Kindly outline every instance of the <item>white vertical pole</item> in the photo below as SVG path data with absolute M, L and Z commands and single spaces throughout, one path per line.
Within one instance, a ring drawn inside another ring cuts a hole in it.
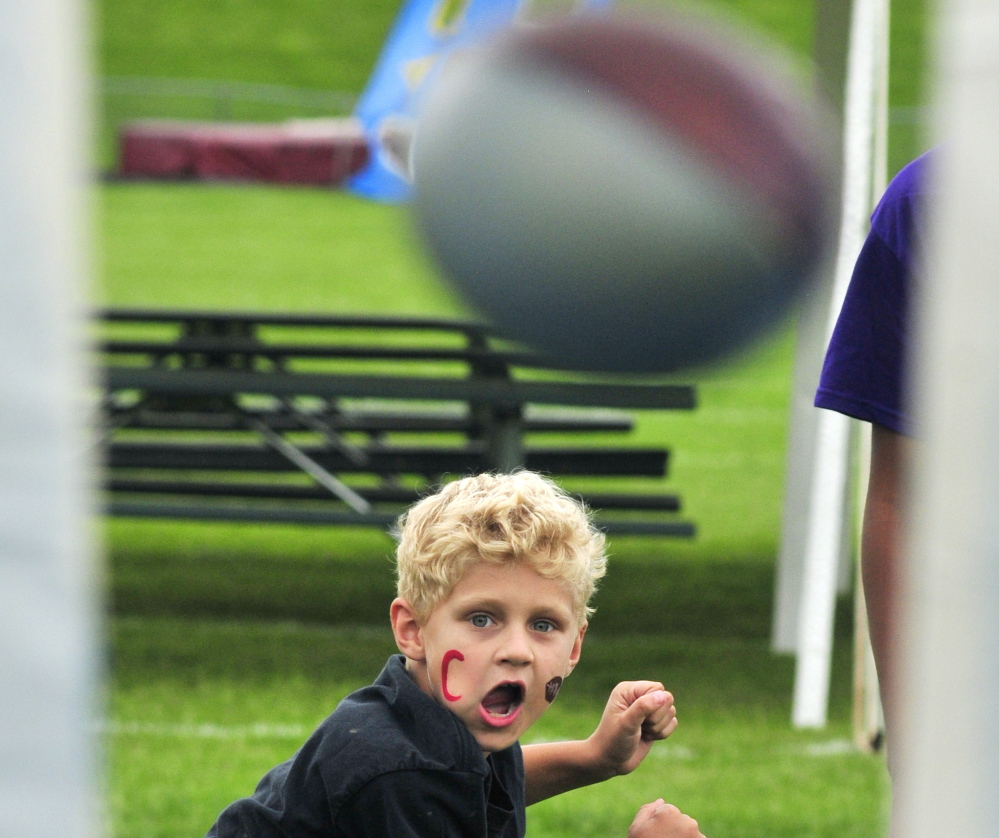
M 813 469 L 798 625 L 797 658 L 792 717 L 795 727 L 822 727 L 826 724 L 838 566 L 842 551 L 843 518 L 848 508 L 850 419 L 833 411 L 819 411 L 816 435 L 816 458 Z M 883 62 L 880 19 L 887 14 L 887 0 L 855 0 L 851 22 L 844 127 L 842 213 L 833 292 L 826 333 L 831 335 L 868 227 L 872 189 L 874 118 L 879 62 Z
M 850 420 L 841 414 L 830 412 L 819 419 L 817 449 L 822 454 L 814 469 L 800 611 L 798 643 L 792 714 L 794 727 L 822 727 L 826 724 L 832 650 L 834 612 L 842 531 L 843 500 L 848 481 Z
M 798 623 L 810 493 L 815 455 L 817 415 L 813 402 L 826 350 L 828 313 L 831 306 L 833 264 L 831 260 L 821 271 L 822 281 L 816 283 L 801 304 L 795 326 L 796 335 L 794 365 L 792 375 L 788 441 L 779 547 L 776 564 L 771 644 L 774 652 L 795 652 L 797 647 Z M 813 34 L 813 50 L 820 89 L 838 111 L 842 109 L 845 92 L 845 71 L 849 37 L 851 0 L 813 0 L 815 27 Z
M 855 554 L 858 561 L 854 592 L 854 741 L 862 751 L 872 751 L 885 730 L 877 672 L 870 640 L 865 598 L 859 564 L 861 542 L 858 537 Z M 876 205 L 888 183 L 887 160 L 888 138 L 890 30 L 890 9 L 886 9 L 880 24 L 879 40 L 884 58 L 878 73 L 876 96 L 874 134 L 874 151 L 871 204 Z M 856 520 L 861 522 L 865 510 L 870 471 L 872 429 L 869 423 L 862 423 L 858 436 L 856 485 L 857 489 Z
M 0 4 L 0 584 L 0 835 L 21 838 L 87 838 L 96 834 L 98 822 L 96 761 L 92 741 L 97 645 L 94 573 L 88 548 L 83 429 L 85 384 L 80 322 L 81 282 L 85 260 L 84 231 L 87 74 L 82 4 L 77 0 L 9 0 Z
M 802 305 L 797 317 L 795 355 L 791 389 L 791 402 L 780 542 L 776 570 L 771 645 L 774 652 L 791 653 L 797 650 L 805 546 L 808 538 L 808 516 L 816 447 L 817 412 L 813 403 L 828 339 L 827 328 L 832 282 L 826 282 L 823 287 L 816 287 Z
M 941 144 L 935 162 L 936 196 L 931 215 L 931 237 L 918 310 L 916 364 L 913 380 L 919 447 L 909 528 L 912 539 L 901 606 L 904 665 L 901 674 L 899 748 L 895 751 L 896 807 L 893 834 L 913 838 L 948 835 L 977 838 L 996 835 L 999 830 L 999 519 L 995 508 L 999 492 L 999 154 L 999 6 L 992 0 L 951 0 L 938 4 L 937 90 L 934 119 Z

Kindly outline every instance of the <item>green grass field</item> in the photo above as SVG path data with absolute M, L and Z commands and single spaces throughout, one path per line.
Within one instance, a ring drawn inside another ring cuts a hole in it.
M 640 414 L 634 442 L 665 441 L 675 450 L 671 473 L 664 486 L 680 492 L 701 536 L 690 542 L 631 537 L 611 542 L 611 570 L 598 599 L 583 661 L 555 708 L 530 735 L 546 739 L 588 734 L 612 685 L 622 678 L 659 677 L 677 694 L 683 726 L 634 776 L 531 808 L 531 838 L 622 834 L 639 803 L 663 794 L 697 815 L 710 836 L 877 834 L 884 792 L 884 762 L 849 749 L 849 617 L 846 602 L 841 612 L 831 726 L 820 733 L 793 732 L 789 723 L 793 662 L 768 652 L 773 569 L 782 493 L 792 335 L 784 333 L 725 366 L 697 376 L 700 407 L 687 415 Z M 374 677 L 392 645 L 385 618 L 392 595 L 391 541 L 374 531 L 130 521 L 111 521 L 106 528 L 111 616 L 109 745 L 111 808 L 115 838 L 178 838 L 205 830 L 224 803 L 249 791 L 265 769 L 288 755 L 345 692 Z M 404 210 L 313 190 L 183 185 L 107 185 L 100 190 L 103 272 L 95 295 L 102 304 L 434 314 L 460 311 L 411 241 Z
M 677 696 L 681 727 L 634 775 L 537 805 L 528 812 L 530 838 L 621 837 L 639 804 L 663 795 L 697 817 L 709 838 L 875 836 L 882 834 L 887 786 L 883 757 L 858 754 L 850 746 L 850 601 L 840 602 L 829 727 L 821 731 L 793 731 L 789 722 L 794 661 L 769 653 L 770 611 L 782 496 L 793 332 L 787 328 L 741 358 L 685 378 L 697 384 L 700 408 L 691 414 L 639 414 L 634 443 L 667 444 L 673 451 L 670 475 L 660 488 L 679 492 L 700 533 L 694 541 L 618 537 L 610 543 L 611 562 L 579 666 L 550 713 L 530 732 L 529 740 L 585 736 L 595 724 L 609 689 L 621 678 L 660 677 Z M 366 530 L 114 520 L 104 523 L 108 602 L 107 782 L 111 831 L 115 838 L 177 838 L 203 834 L 226 802 L 248 793 L 264 771 L 288 756 L 346 692 L 371 680 L 393 648 L 385 617 L 393 592 L 389 537 Z M 231 186 L 104 184 L 97 189 L 98 269 L 93 299 L 103 305 L 412 314 L 459 314 L 461 306 L 437 278 L 412 239 L 405 208 L 369 204 L 343 194 L 313 190 Z M 98 68 L 102 74 L 239 80 L 359 92 L 397 7 L 396 0 L 280 3 L 271 0 L 237 0 L 208 4 L 184 0 L 101 0 L 97 17 Z M 921 104 L 922 5 L 895 3 L 892 104 Z M 800 53 L 809 49 L 811 16 L 799 0 L 734 0 L 726 4 Z M 916 131 L 902 127 L 893 136 L 890 168 L 894 171 L 920 148 Z
M 358 95 L 363 90 L 401 1 L 395 0 L 298 0 L 292 4 L 268 0 L 218 0 L 209 4 L 194 0 L 96 0 L 93 11 L 96 72 L 102 77 L 142 77 L 250 82 Z M 812 45 L 812 5 L 806 0 L 624 0 L 617 0 L 617 6 L 668 8 L 679 5 L 702 5 L 728 13 L 800 55 L 809 55 Z M 925 0 L 894 0 L 892 12 L 892 39 L 889 101 L 893 108 L 911 108 L 924 103 Z M 102 169 L 114 167 L 114 133 L 120 120 L 156 116 L 196 119 L 211 118 L 218 104 L 195 98 L 103 94 L 98 119 L 98 162 Z M 888 167 L 891 174 L 925 148 L 918 124 L 911 124 L 906 116 L 894 124 Z M 248 102 L 240 104 L 232 116 L 246 121 L 326 115 L 311 110 L 298 114 L 280 105 Z M 572 0 L 531 0 L 535 14 L 566 7 Z

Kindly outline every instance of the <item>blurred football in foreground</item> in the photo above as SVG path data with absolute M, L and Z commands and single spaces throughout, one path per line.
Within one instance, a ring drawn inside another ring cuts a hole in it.
M 780 322 L 815 273 L 829 243 L 836 184 L 835 129 L 770 48 L 724 27 L 687 18 L 656 19 L 602 15 L 565 18 L 551 24 L 519 26 L 479 50 L 453 55 L 421 111 L 412 151 L 416 222 L 426 244 L 459 293 L 509 337 L 519 340 L 574 369 L 631 372 L 667 372 L 719 359 Z

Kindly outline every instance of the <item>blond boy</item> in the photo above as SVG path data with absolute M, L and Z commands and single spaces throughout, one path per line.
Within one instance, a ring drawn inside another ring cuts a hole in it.
M 677 725 L 673 698 L 657 681 L 624 682 L 614 689 L 596 732 L 582 741 L 520 747 L 518 739 L 549 707 L 580 658 L 595 583 L 605 572 L 604 540 L 580 506 L 546 478 L 524 471 L 509 475 L 481 475 L 456 481 L 418 503 L 401 519 L 397 554 L 398 594 L 389 611 L 400 656 L 392 657 L 374 684 L 347 697 L 293 758 L 265 775 L 253 796 L 228 806 L 209 833 L 209 838 L 303 838 L 315 836 L 365 836 L 369 838 L 525 836 L 525 806 L 562 792 L 632 771 L 642 760 L 655 740 L 667 737 Z M 696 822 L 659 800 L 641 808 L 629 830 L 629 838 L 699 838 Z

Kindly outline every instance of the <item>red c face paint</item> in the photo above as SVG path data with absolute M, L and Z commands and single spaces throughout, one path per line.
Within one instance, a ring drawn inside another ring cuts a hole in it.
M 563 680 L 561 676 L 556 676 L 547 683 L 545 689 L 545 698 L 548 703 L 552 703 L 555 699 L 561 687 Z
M 449 650 L 444 654 L 442 662 L 442 672 L 441 681 L 443 694 L 446 700 L 454 702 L 460 700 L 461 695 L 453 695 L 449 692 L 447 684 L 448 668 L 452 660 L 464 661 L 464 655 L 460 652 L 456 650 Z

